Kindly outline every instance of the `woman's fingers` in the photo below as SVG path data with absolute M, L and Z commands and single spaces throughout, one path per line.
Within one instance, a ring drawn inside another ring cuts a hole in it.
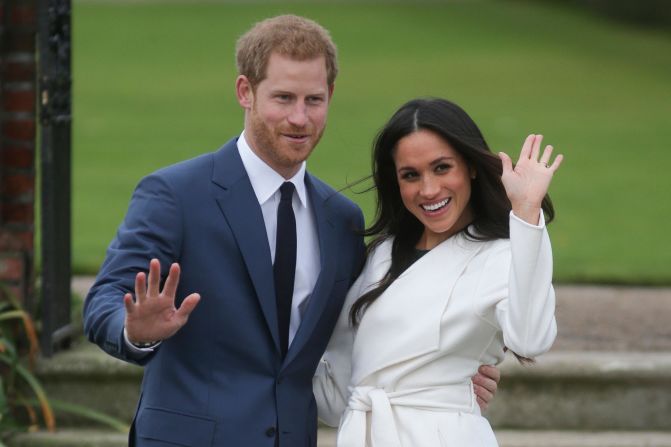
M 550 159 L 552 154 L 553 148 L 551 145 L 548 145 L 543 152 L 539 161 L 539 163 L 547 167 L 549 166 Z
M 543 135 L 535 135 L 535 136 L 531 150 L 530 159 L 535 162 L 539 160 L 540 147 L 543 139 Z
M 536 136 L 533 134 L 529 134 L 531 135 L 528 135 L 523 144 L 520 154 L 519 158 L 518 163 L 523 160 L 525 159 L 529 159 L 530 158 L 532 149 L 534 142 Z
M 512 171 L 513 167 L 511 158 L 505 153 L 503 152 L 499 152 L 499 158 L 501 159 L 502 163 L 503 172 L 501 173 L 504 175 Z
M 564 155 L 560 154 L 556 156 L 554 161 L 548 168 L 552 170 L 553 173 L 559 168 L 563 160 L 563 156 Z
M 543 135 L 530 134 L 523 144 L 519 159 L 518 164 L 524 163 L 526 161 L 540 164 L 554 172 L 560 166 L 563 156 L 561 155 L 557 155 L 551 164 L 551 160 L 554 149 L 552 145 L 547 145 L 541 153 L 541 144 L 543 139 Z M 504 162 L 504 159 L 499 152 L 499 156 Z

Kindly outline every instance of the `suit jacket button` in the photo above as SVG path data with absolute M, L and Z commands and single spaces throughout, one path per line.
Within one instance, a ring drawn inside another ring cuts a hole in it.
M 265 433 L 267 437 L 274 437 L 276 433 L 276 428 L 274 427 L 269 427 L 266 431 Z

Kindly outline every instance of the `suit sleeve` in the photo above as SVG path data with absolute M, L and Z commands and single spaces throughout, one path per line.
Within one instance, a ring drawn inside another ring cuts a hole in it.
M 553 262 L 551 245 L 542 214 L 539 226 L 528 224 L 510 213 L 510 251 L 507 255 L 509 264 L 507 298 L 502 299 L 496 306 L 496 317 L 503 333 L 505 345 L 514 352 L 523 357 L 532 358 L 549 350 L 556 336 L 557 328 L 555 317 L 555 295 L 552 283 Z
M 86 298 L 83 313 L 85 333 L 90 341 L 96 344 L 109 354 L 123 360 L 139 364 L 146 364 L 154 355 L 138 355 L 129 351 L 125 344 L 123 335 L 125 312 L 123 304 L 123 296 L 129 292 L 135 294 L 134 289 L 135 277 L 138 272 L 147 272 L 150 259 L 155 258 L 160 260 L 162 276 L 166 275 L 170 264 L 179 260 L 182 229 L 182 215 L 175 196 L 171 190 L 167 181 L 159 175 L 155 174 L 142 179 L 134 192 L 126 215 L 107 251 L 106 257 L 94 284 Z

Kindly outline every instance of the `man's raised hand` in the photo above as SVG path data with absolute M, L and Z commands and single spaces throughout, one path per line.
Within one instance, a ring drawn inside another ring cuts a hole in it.
M 135 301 L 129 292 L 123 298 L 126 311 L 125 326 L 128 339 L 131 343 L 144 343 L 164 340 L 175 334 L 187 321 L 189 316 L 200 300 L 200 295 L 196 293 L 186 296 L 178 310 L 175 306 L 175 296 L 180 274 L 180 266 L 174 262 L 170 267 L 169 273 L 162 290 L 160 290 L 160 262 L 156 259 L 151 259 L 149 266 L 149 274 L 148 279 L 144 272 L 137 273 L 135 281 Z

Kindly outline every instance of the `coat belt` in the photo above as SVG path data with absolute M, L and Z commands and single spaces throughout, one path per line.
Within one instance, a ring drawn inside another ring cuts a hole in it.
M 480 414 L 471 382 L 467 383 L 414 389 L 407 389 L 388 392 L 381 388 L 362 386 L 352 388 L 348 404 L 340 424 L 336 446 L 341 447 L 366 447 L 367 436 L 370 436 L 370 447 L 402 447 L 391 406 L 399 406 L 416 408 L 422 410 L 462 412 Z M 367 412 L 371 412 L 370 434 L 367 427 Z

